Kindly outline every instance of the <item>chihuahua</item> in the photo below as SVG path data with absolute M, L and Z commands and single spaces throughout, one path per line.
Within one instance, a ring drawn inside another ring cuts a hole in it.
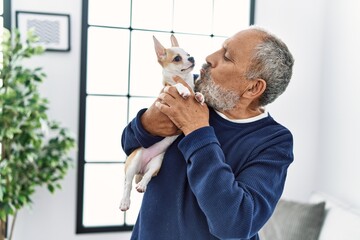
M 120 205 L 120 209 L 124 211 L 128 210 L 130 206 L 130 194 L 132 186 L 132 182 L 135 175 L 136 190 L 139 192 L 145 192 L 148 184 L 153 176 L 156 176 L 160 169 L 166 149 L 175 141 L 178 135 L 175 136 L 167 137 L 148 148 L 138 148 L 129 155 L 125 163 L 125 180 L 123 196 Z M 179 93 L 184 98 L 188 98 L 191 94 L 190 90 L 181 83 L 177 83 L 172 79 L 176 75 L 180 77 L 193 89 L 194 87 L 194 78 L 192 73 L 191 73 L 195 65 L 195 60 L 187 52 L 180 48 L 177 40 L 174 35 L 171 35 L 172 48 L 164 48 L 160 42 L 153 36 L 155 50 L 159 64 L 163 67 L 163 86 L 174 85 Z M 202 104 L 204 103 L 204 96 L 200 93 L 195 93 L 195 97 L 198 102 Z

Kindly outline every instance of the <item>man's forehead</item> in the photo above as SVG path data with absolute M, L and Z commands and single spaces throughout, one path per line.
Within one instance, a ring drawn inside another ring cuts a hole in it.
M 230 48 L 236 48 L 241 45 L 242 46 L 246 48 L 251 47 L 255 44 L 255 45 L 262 41 L 263 37 L 263 33 L 253 30 L 243 30 L 245 31 L 241 31 L 225 40 L 223 43 L 223 48 L 228 50 Z
M 242 33 L 246 31 L 241 31 L 243 32 L 239 32 L 234 35 L 233 35 L 225 40 L 223 43 L 223 47 L 227 49 L 227 48 L 231 47 L 229 46 L 237 43 L 235 42 L 238 42 L 241 38 L 241 36 L 245 34 Z

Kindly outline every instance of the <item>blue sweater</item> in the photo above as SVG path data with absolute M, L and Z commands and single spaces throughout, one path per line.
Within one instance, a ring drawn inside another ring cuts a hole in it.
M 186 136 L 180 135 L 174 143 L 168 148 L 159 174 L 151 180 L 146 191 L 138 217 L 131 239 L 148 240 L 193 240 L 228 239 L 259 239 L 257 232 L 270 217 L 283 191 L 288 166 L 293 160 L 293 139 L 290 131 L 275 121 L 270 115 L 257 121 L 246 123 L 236 123 L 225 120 L 210 108 L 210 127 L 203 127 Z M 141 110 L 137 116 L 125 129 L 122 136 L 122 146 L 128 156 L 138 146 L 148 147 L 162 139 L 151 135 L 143 129 L 139 118 L 145 110 Z

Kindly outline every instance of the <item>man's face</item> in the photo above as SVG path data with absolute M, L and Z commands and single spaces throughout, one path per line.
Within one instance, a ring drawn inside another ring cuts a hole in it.
M 199 80 L 195 82 L 195 92 L 201 92 L 204 96 L 205 100 L 208 105 L 219 111 L 224 111 L 231 110 L 235 107 L 238 102 L 240 98 L 239 94 L 235 91 L 228 90 L 224 89 L 221 85 L 215 83 L 212 78 L 210 71 L 210 64 L 204 64 L 201 71 L 201 76 Z
M 225 41 L 221 49 L 208 56 L 206 59 L 207 63 L 203 67 L 200 78 L 196 83 L 195 90 L 204 94 L 207 104 L 212 107 L 220 111 L 225 110 L 230 110 L 236 107 L 239 102 L 240 98 L 248 86 L 249 80 L 245 79 L 245 74 L 255 47 L 260 41 L 259 33 L 254 30 L 243 30 Z

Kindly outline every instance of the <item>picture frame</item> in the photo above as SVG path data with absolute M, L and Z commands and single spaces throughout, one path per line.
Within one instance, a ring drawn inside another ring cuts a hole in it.
M 39 44 L 45 47 L 46 51 L 53 51 L 66 52 L 70 51 L 70 15 L 68 14 L 51 13 L 41 12 L 16 11 L 16 27 L 20 32 L 21 36 L 26 36 L 27 32 L 33 27 L 35 33 L 39 38 Z

